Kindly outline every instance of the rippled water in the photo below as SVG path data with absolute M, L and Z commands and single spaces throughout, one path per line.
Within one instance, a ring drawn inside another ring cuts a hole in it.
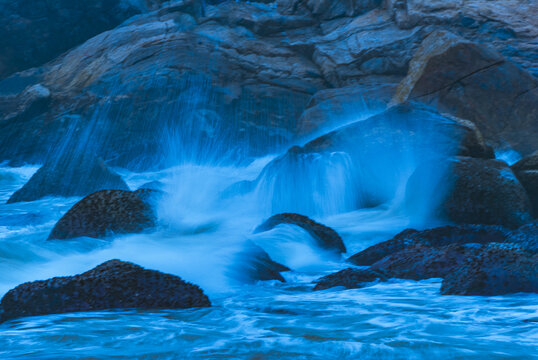
M 495 297 L 439 296 L 440 279 L 417 282 L 395 281 L 355 290 L 332 289 L 314 293 L 312 281 L 330 272 L 347 267 L 344 263 L 329 261 L 304 230 L 291 226 L 280 226 L 269 232 L 253 235 L 251 231 L 273 211 L 259 193 L 223 197 L 226 188 L 236 181 L 255 178 L 270 158 L 264 158 L 245 168 L 224 167 L 182 166 L 159 172 L 142 174 L 122 173 L 133 189 L 150 180 L 161 180 L 171 195 L 163 200 L 158 210 L 161 224 L 154 233 L 122 236 L 109 240 L 79 239 L 71 241 L 45 241 L 56 220 L 79 199 L 48 198 L 30 203 L 4 204 L 9 195 L 24 183 L 37 168 L 0 168 L 0 296 L 22 282 L 83 272 L 106 260 L 117 258 L 180 276 L 201 286 L 208 294 L 213 304 L 212 308 L 169 311 L 110 311 L 56 315 L 18 319 L 0 325 L 0 359 L 180 359 L 184 358 L 313 359 L 469 359 L 536 359 L 538 344 L 538 295 L 529 294 Z M 379 208 L 328 215 L 316 219 L 333 227 L 341 234 L 350 254 L 386 239 L 408 226 L 410 219 L 391 204 Z M 237 256 L 246 240 L 255 241 L 267 251 L 273 259 L 289 266 L 295 272 L 285 273 L 287 283 L 269 282 L 246 285 L 232 275 Z

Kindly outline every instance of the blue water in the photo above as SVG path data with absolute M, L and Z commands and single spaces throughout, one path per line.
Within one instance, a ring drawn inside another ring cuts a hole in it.
M 265 157 L 245 167 L 182 165 L 158 172 L 137 174 L 118 169 L 133 189 L 148 181 L 161 180 L 168 194 L 158 207 L 160 225 L 154 233 L 118 236 L 108 240 L 80 239 L 69 241 L 45 241 L 54 223 L 79 199 L 47 198 L 29 203 L 5 204 L 5 200 L 28 179 L 38 167 L 0 168 L 0 296 L 22 282 L 80 273 L 114 257 L 180 276 L 201 286 L 212 300 L 213 307 L 205 309 L 158 311 L 110 311 L 56 315 L 17 319 L 0 325 L 0 359 L 166 359 L 202 358 L 221 359 L 428 359 L 534 359 L 538 348 L 538 295 L 528 294 L 494 297 L 439 296 L 440 278 L 417 282 L 394 281 L 355 290 L 332 289 L 313 293 L 313 279 L 348 266 L 325 255 L 302 229 L 288 225 L 280 226 L 271 231 L 253 235 L 252 230 L 274 211 L 270 193 L 257 191 L 242 195 L 223 196 L 227 187 L 237 181 L 255 179 L 272 157 Z M 412 219 L 400 206 L 397 195 L 395 201 L 376 208 L 354 211 L 338 211 L 340 202 L 336 201 L 315 219 L 336 229 L 342 236 L 350 254 L 387 239 L 408 226 Z M 254 241 L 265 249 L 273 259 L 285 264 L 295 271 L 284 274 L 288 283 L 266 282 L 247 285 L 232 276 L 237 254 L 248 239 Z M 331 197 L 340 193 L 338 183 L 332 185 Z

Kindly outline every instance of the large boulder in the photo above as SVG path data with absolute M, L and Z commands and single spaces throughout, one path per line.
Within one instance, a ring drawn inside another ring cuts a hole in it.
M 349 268 L 323 277 L 317 280 L 314 290 L 323 290 L 335 287 L 344 287 L 347 289 L 361 288 L 371 283 L 379 281 L 385 281 L 386 277 L 381 273 L 368 269 L 361 269 Z
M 464 157 L 457 157 L 448 161 L 445 172 L 434 178 L 430 176 L 431 165 L 426 164 L 419 166 L 407 182 L 406 201 L 411 209 L 432 206 L 428 210 L 437 216 L 448 219 L 458 224 L 473 224 L 500 225 L 512 228 L 516 228 L 531 221 L 530 203 L 525 190 L 507 164 L 499 160 Z M 433 197 L 435 193 L 425 193 L 424 186 L 425 179 L 434 183 L 430 189 L 442 190 L 442 194 L 434 204 L 420 204 L 416 199 Z
M 79 275 L 53 278 L 48 280 L 31 282 L 20 285 L 10 291 L 2 298 L 1 303 L 3 311 L 1 321 L 22 317 L 75 312 L 92 311 L 110 309 L 180 309 L 211 306 L 209 299 L 198 286 L 184 281 L 179 277 L 152 270 L 147 270 L 134 264 L 117 260 L 110 260 L 85 273 Z
M 434 105 L 440 110 L 471 121 L 475 123 L 488 141 L 495 147 L 499 147 L 508 145 L 514 149 L 525 154 L 535 151 L 537 145 L 538 127 L 538 111 L 535 105 L 538 101 L 538 79 L 507 60 L 500 54 L 484 46 L 473 43 L 446 31 L 434 31 L 423 42 L 410 63 L 407 77 L 401 82 L 394 98 L 394 103 L 412 100 Z
M 9 198 L 8 203 L 13 203 L 23 201 L 33 201 L 48 196 L 61 196 L 65 197 L 78 196 L 84 196 L 103 189 L 129 190 L 127 185 L 120 176 L 107 167 L 103 160 L 92 155 L 72 156 L 75 154 L 70 153 L 66 153 L 61 155 L 58 159 L 51 159 L 40 168 L 28 181 L 22 188 L 18 190 Z
M 299 214 L 289 213 L 283 213 L 274 215 L 268 219 L 262 224 L 257 227 L 254 232 L 257 233 L 271 230 L 277 226 L 283 224 L 295 225 L 300 227 L 307 231 L 311 237 L 315 240 L 317 246 L 323 249 L 340 254 L 347 251 L 342 239 L 336 231 L 305 216 Z
M 153 210 L 155 197 L 160 195 L 158 191 L 146 189 L 142 189 L 134 192 L 119 190 L 103 190 L 89 195 L 78 202 L 58 221 L 49 235 L 49 239 L 68 239 L 85 236 L 95 238 L 102 238 L 114 234 L 135 233 L 150 229 L 156 225 L 156 216 Z
M 372 246 L 350 257 L 347 261 L 356 265 L 363 266 L 367 266 L 372 265 L 385 257 L 398 252 L 410 246 L 419 244 L 431 247 L 438 248 L 452 244 L 463 244 L 470 243 L 485 244 L 493 242 L 500 243 L 505 241 L 509 232 L 502 227 L 494 226 L 461 225 L 459 226 L 445 226 L 419 231 L 412 229 L 407 229 L 398 234 L 391 239 Z
M 479 132 L 473 125 L 459 119 L 442 115 L 432 109 L 419 104 L 410 103 L 395 106 L 364 120 L 357 121 L 321 136 L 300 147 L 295 145 L 286 153 L 270 162 L 264 169 L 256 181 L 258 191 L 265 196 L 269 195 L 273 213 L 292 212 L 316 214 L 328 214 L 379 205 L 393 199 L 407 178 L 419 164 L 429 159 L 442 159 L 456 154 L 488 158 L 493 156 L 491 149 L 484 144 Z M 443 173 L 447 165 L 443 161 L 430 161 L 429 174 Z
M 61 0 L 57 1 L 35 0 L 20 0 L 16 1 L 2 0 L 0 4 L 0 47 L 3 51 L 0 55 L 0 80 L 12 73 L 40 65 L 53 59 L 57 56 L 73 47 L 98 34 L 115 27 L 125 20 L 133 16 L 147 11 L 163 2 L 159 0 L 140 1 L 118 0 Z
M 476 295 L 491 296 L 522 292 L 538 293 L 538 256 L 532 256 L 528 253 L 517 248 L 512 248 L 493 244 L 486 247 L 476 256 L 464 262 L 463 266 L 454 267 L 452 271 L 447 274 L 442 284 L 441 293 L 447 295 Z
M 522 159 L 510 167 L 520 182 L 527 192 L 530 200 L 534 216 L 538 218 L 538 152 L 536 152 L 531 155 L 527 157 Z

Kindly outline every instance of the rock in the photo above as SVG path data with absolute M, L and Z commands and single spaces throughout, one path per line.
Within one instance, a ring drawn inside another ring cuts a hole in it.
M 513 165 L 511 168 L 515 174 L 519 181 L 525 189 L 528 195 L 531 205 L 533 212 L 534 217 L 538 217 L 538 152 L 535 153 L 527 157 L 522 159 Z
M 492 245 L 486 247 L 475 257 L 464 262 L 463 266 L 456 267 L 446 275 L 441 288 L 441 293 L 445 295 L 471 295 L 494 296 L 522 292 L 538 293 L 538 258 L 518 249 Z
M 430 247 L 422 244 L 416 244 L 407 247 L 400 251 L 385 257 L 372 265 L 371 270 L 383 273 L 390 278 L 396 278 L 414 280 L 420 280 L 432 278 L 443 278 L 459 267 L 463 266 L 467 259 L 475 257 L 480 250 L 480 245 L 474 244 L 454 244 L 439 248 Z
M 250 283 L 258 281 L 276 280 L 282 282 L 287 282 L 281 274 L 281 272 L 291 271 L 289 268 L 272 260 L 268 254 L 259 246 L 252 241 L 248 241 L 245 247 L 237 256 L 237 258 L 231 270 L 231 276 L 243 282 Z
M 281 14 L 290 15 L 300 14 L 301 15 L 309 15 L 322 20 L 328 20 L 345 16 L 349 17 L 356 16 L 363 13 L 378 7 L 382 5 L 382 0 L 277 0 L 277 9 Z
M 446 189 L 444 193 L 430 210 L 437 216 L 446 218 L 458 224 L 470 224 L 501 225 L 510 228 L 517 228 L 531 220 L 529 199 L 524 189 L 506 163 L 498 160 L 463 157 L 458 157 L 451 160 L 444 175 L 434 179 L 430 177 L 429 166 L 419 166 L 408 182 L 406 193 L 406 202 L 412 205 L 417 197 L 427 197 L 432 195 L 424 194 L 423 185 L 425 179 L 433 180 L 438 183 L 431 188 Z
M 62 196 L 66 197 L 75 196 L 84 196 L 100 190 L 106 189 L 129 190 L 129 188 L 119 175 L 114 172 L 107 167 L 103 160 L 91 155 L 73 156 L 73 153 L 66 153 L 61 155 L 59 159 L 51 159 L 38 170 L 23 187 L 14 193 L 9 199 L 7 203 L 13 203 L 23 201 L 32 201 L 37 200 L 46 196 Z
M 135 233 L 150 229 L 156 225 L 156 217 L 152 209 L 152 197 L 159 194 L 157 191 L 144 189 L 134 192 L 119 190 L 102 190 L 87 196 L 73 206 L 57 223 L 50 234 L 48 239 L 68 239 L 85 236 L 95 238 L 103 238 L 112 234 Z
M 533 19 L 538 15 L 538 6 L 535 2 L 524 0 L 509 0 L 495 1 L 473 0 L 446 0 L 442 1 L 420 0 L 386 0 L 387 9 L 392 12 L 396 23 L 401 29 L 409 29 L 415 27 L 425 27 L 439 29 L 449 29 L 468 40 L 478 43 L 487 44 L 521 66 L 536 74 L 537 45 L 534 41 L 538 35 L 538 25 Z
M 440 110 L 475 123 L 489 143 L 496 148 L 506 144 L 525 155 L 536 149 L 536 134 L 538 134 L 538 111 L 534 105 L 538 100 L 538 80 L 530 74 L 508 61 L 498 53 L 481 45 L 472 43 L 446 31 L 434 31 L 423 42 L 410 63 L 407 77 L 401 82 L 394 98 L 394 104 L 409 100 L 419 101 L 435 106 Z
M 142 2 L 125 0 L 97 0 L 87 1 L 81 0 L 63 1 L 27 0 L 17 1 L 1 0 L 0 5 L 0 48 L 4 49 L 0 55 L 0 79 L 19 71 L 43 64 L 51 60 L 62 53 L 92 37 L 102 32 L 113 28 L 131 16 L 145 12 L 161 3 L 161 0 L 151 0 Z
M 171 150 L 180 157 L 207 153 L 206 144 L 220 145 L 232 140 L 238 145 L 228 153 L 217 155 L 234 159 L 260 155 L 294 139 L 295 121 L 300 116 L 312 94 L 327 86 L 319 70 L 309 58 L 290 49 L 286 31 L 302 24 L 300 19 L 287 19 L 281 23 L 281 38 L 263 37 L 252 31 L 264 31 L 260 24 L 279 23 L 282 17 L 270 6 L 262 4 L 222 3 L 223 10 L 208 8 L 206 17 L 201 17 L 176 1 L 157 10 L 134 17 L 114 29 L 95 36 L 30 74 L 16 74 L 4 84 L 23 83 L 28 87 L 38 83 L 50 90 L 51 103 L 46 109 L 22 121 L 7 121 L 0 115 L 0 160 L 43 162 L 52 144 L 60 143 L 69 135 L 82 146 L 86 143 L 110 165 L 137 170 L 161 168 L 170 165 L 163 160 Z M 92 137 L 79 140 L 89 132 Z M 238 156 L 236 148 L 245 152 Z M 180 112 L 176 109 L 190 109 Z M 0 96 L 3 88 L 0 83 Z
M 385 281 L 386 277 L 381 273 L 368 269 L 359 269 L 349 268 L 323 277 L 317 280 L 314 290 L 323 290 L 335 287 L 342 286 L 348 289 L 361 288 L 365 286 L 366 284 L 378 281 Z
M 271 195 L 272 212 L 304 212 L 322 215 L 368 207 L 374 207 L 392 200 L 409 174 L 413 172 L 417 165 L 429 159 L 436 159 L 430 162 L 429 174 L 444 174 L 446 163 L 438 160 L 457 154 L 481 157 L 492 157 L 492 150 L 484 144 L 478 130 L 467 122 L 440 114 L 430 108 L 419 104 L 410 103 L 392 107 L 381 113 L 339 128 L 315 139 L 301 147 L 297 146 L 290 148 L 288 152 L 270 162 L 261 173 L 257 180 L 257 192 Z
M 538 253 L 538 222 L 535 221 L 525 225 L 511 232 L 508 236 L 506 241 L 510 243 L 516 244 L 522 248 L 526 251 L 534 255 Z
M 256 233 L 268 231 L 281 224 L 287 224 L 299 226 L 309 233 L 315 241 L 318 246 L 323 249 L 338 253 L 345 253 L 347 250 L 341 238 L 337 232 L 326 226 L 318 223 L 305 216 L 291 213 L 275 214 L 256 228 L 254 232 Z
M 111 309 L 180 309 L 211 306 L 209 299 L 198 286 L 184 281 L 179 277 L 152 270 L 147 270 L 134 264 L 117 260 L 110 260 L 85 273 L 79 275 L 53 278 L 48 280 L 31 282 L 20 285 L 8 292 L 1 301 L 3 312 L 2 321 L 20 317 Z
M 387 256 L 394 254 L 406 248 L 417 244 L 437 248 L 453 244 L 465 244 L 469 243 L 484 244 L 493 242 L 500 243 L 505 241 L 509 232 L 502 227 L 494 226 L 461 225 L 459 226 L 445 226 L 419 231 L 412 229 L 406 229 L 395 236 L 390 240 L 385 241 L 372 246 L 350 257 L 347 261 L 356 265 L 363 266 L 368 266 L 373 264 Z

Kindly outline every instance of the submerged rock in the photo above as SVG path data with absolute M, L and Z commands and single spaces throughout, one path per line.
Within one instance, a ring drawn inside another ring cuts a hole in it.
M 466 157 L 458 157 L 447 161 L 446 172 L 436 178 L 432 178 L 430 172 L 430 166 L 426 164 L 419 166 L 408 181 L 406 192 L 406 203 L 415 206 L 417 198 L 429 198 L 435 195 L 439 196 L 435 204 L 430 204 L 435 214 L 459 224 L 473 224 L 500 225 L 512 228 L 516 228 L 527 223 L 532 219 L 529 199 L 525 190 L 507 164 L 499 160 L 481 159 Z M 435 190 L 438 194 L 424 194 L 424 179 L 435 182 L 430 188 Z M 445 194 L 439 194 L 442 189 Z
M 359 269 L 349 268 L 323 277 L 317 280 L 314 290 L 324 290 L 329 288 L 342 286 L 348 289 L 361 288 L 370 283 L 378 281 L 385 281 L 386 277 L 381 273 L 368 269 Z
M 3 308 L 2 321 L 20 317 L 111 309 L 180 309 L 211 306 L 209 299 L 199 287 L 193 284 L 183 281 L 180 277 L 146 269 L 134 264 L 117 260 L 110 260 L 85 273 L 79 275 L 53 278 L 48 280 L 31 282 L 20 285 L 8 292 L 1 300 L 1 307 Z
M 485 244 L 493 242 L 505 242 L 509 230 L 496 226 L 459 225 L 461 226 L 445 226 L 419 231 L 412 229 L 407 229 L 398 234 L 391 239 L 372 246 L 350 257 L 347 261 L 356 265 L 363 266 L 369 266 L 389 255 L 396 253 L 410 246 L 419 244 L 431 247 L 437 248 L 453 244 L 465 244 L 470 243 Z
M 116 190 L 102 190 L 87 196 L 74 205 L 57 223 L 47 239 L 67 239 L 85 236 L 96 238 L 103 238 L 112 234 L 135 233 L 150 229 L 156 225 L 156 217 L 152 208 L 152 202 L 155 197 L 160 195 L 158 191 L 142 189 L 135 192 Z
M 446 275 L 441 288 L 441 293 L 445 295 L 475 295 L 492 296 L 523 292 L 538 293 L 538 257 L 516 248 L 512 248 L 501 245 L 493 244 L 484 248 L 474 257 L 466 260 L 462 266 L 455 267 Z
M 339 253 L 344 253 L 347 251 L 342 239 L 338 233 L 332 229 L 326 226 L 316 222 L 305 216 L 299 214 L 289 213 L 283 213 L 281 214 L 274 215 L 256 228 L 254 233 L 268 231 L 281 224 L 287 224 L 299 226 L 309 233 L 316 242 L 317 246 L 323 249 Z
M 69 153 L 64 153 L 60 158 L 49 161 L 38 170 L 23 187 L 14 193 L 9 199 L 7 203 L 13 203 L 23 201 L 33 201 L 48 196 L 61 196 L 65 197 L 78 196 L 84 196 L 97 191 L 105 189 L 129 190 L 127 185 L 120 176 L 107 167 L 103 160 L 94 156 L 88 155 L 76 156 L 71 158 Z
M 262 248 L 251 241 L 248 241 L 244 249 L 238 254 L 237 254 L 235 262 L 231 269 L 231 276 L 236 279 L 243 282 L 249 283 L 257 281 L 277 280 L 283 282 L 287 282 L 281 274 L 281 272 L 291 271 L 289 268 L 272 260 L 268 254 Z

